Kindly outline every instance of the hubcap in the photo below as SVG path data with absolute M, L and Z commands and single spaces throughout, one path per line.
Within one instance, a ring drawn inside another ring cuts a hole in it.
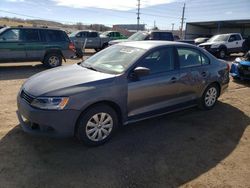
M 56 56 L 52 56 L 49 58 L 49 62 L 50 66 L 54 67 L 59 65 L 59 58 Z
M 113 126 L 113 120 L 111 116 L 107 113 L 101 112 L 103 113 L 98 113 L 92 116 L 87 123 L 86 128 L 86 134 L 89 139 L 93 141 L 100 141 L 105 139 L 111 133 Z
M 217 97 L 217 92 L 216 88 L 212 87 L 209 89 L 208 89 L 207 93 L 206 91 L 205 102 L 206 106 L 210 107 L 213 106 L 216 101 Z

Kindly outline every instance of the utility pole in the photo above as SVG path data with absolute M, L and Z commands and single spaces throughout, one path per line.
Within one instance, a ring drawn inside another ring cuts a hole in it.
M 137 9 L 137 14 L 136 12 L 137 16 L 137 31 L 139 31 L 140 17 L 140 7 L 141 3 L 140 5 L 140 0 L 138 0 Z
M 172 23 L 172 33 L 174 29 L 174 23 Z
M 183 39 L 183 35 L 182 37 L 183 33 L 183 27 L 184 21 L 185 17 L 184 19 L 185 11 L 185 2 L 184 4 L 182 14 L 181 21 L 180 34 L 180 38 Z

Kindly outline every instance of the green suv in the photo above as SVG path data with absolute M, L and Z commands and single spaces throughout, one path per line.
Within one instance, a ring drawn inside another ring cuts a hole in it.
M 0 29 L 0 62 L 26 61 L 40 61 L 47 67 L 51 68 L 59 66 L 62 64 L 62 59 L 66 60 L 66 59 L 74 56 L 74 44 L 70 40 L 65 32 L 61 30 L 57 29 L 53 29 L 32 27 L 7 27 Z
M 107 32 L 103 32 L 101 35 L 108 37 L 112 40 L 123 39 L 125 39 L 129 38 L 123 35 L 119 32 L 115 31 L 106 31 Z

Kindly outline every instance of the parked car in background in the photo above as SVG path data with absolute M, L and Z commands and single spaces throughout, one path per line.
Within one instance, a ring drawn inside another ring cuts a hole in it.
M 134 41 L 151 40 L 161 40 L 170 41 L 174 41 L 174 38 L 172 32 L 157 30 L 154 30 L 150 31 L 139 31 L 132 35 L 127 39 L 115 40 L 109 42 L 109 46 L 110 45 L 116 44 L 122 42 Z
M 194 41 L 195 45 L 199 45 L 199 44 L 207 42 L 209 39 L 210 38 L 205 37 L 202 37 L 194 39 Z
M 137 121 L 198 105 L 202 109 L 211 109 L 215 106 L 217 99 L 225 90 L 228 86 L 229 80 L 229 65 L 222 60 L 219 60 L 206 51 L 193 45 L 175 42 L 157 41 L 137 41 L 117 44 L 110 47 L 97 53 L 81 63 L 62 67 L 35 75 L 26 81 L 21 88 L 17 98 L 18 116 L 20 123 L 24 131 L 38 135 L 67 136 L 77 136 L 79 140 L 90 145 L 97 145 L 102 144 L 108 140 L 114 133 L 120 124 L 126 124 Z
M 59 66 L 62 64 L 62 59 L 66 60 L 68 58 L 74 56 L 74 45 L 70 41 L 67 35 L 64 31 L 56 29 L 41 28 L 33 27 L 5 27 L 0 30 L 0 62 L 26 61 L 40 61 L 47 67 L 51 68 Z
M 244 39 L 243 48 L 243 52 L 246 53 L 250 50 L 250 36 L 249 36 L 245 38 Z
M 216 35 L 209 39 L 207 42 L 203 43 L 200 44 L 199 47 L 206 49 L 206 50 L 220 58 L 223 59 L 228 55 L 231 53 L 237 53 L 242 52 L 243 49 L 242 49 L 244 41 L 240 33 L 231 33 L 227 34 L 224 34 Z
M 100 35 L 107 37 L 111 38 L 109 39 L 112 40 L 122 39 L 126 39 L 129 37 L 124 36 L 124 35 L 117 31 L 105 31 L 107 32 L 104 32 Z
M 74 32 L 69 35 L 70 40 L 74 43 L 75 46 L 77 51 L 82 50 L 84 43 L 86 39 L 87 41 L 85 48 L 91 49 L 95 49 L 97 51 L 106 48 L 108 45 L 109 40 L 110 42 L 110 38 L 106 36 L 100 35 L 97 31 L 89 30 L 82 30 Z
M 190 44 L 195 45 L 195 41 L 192 39 L 186 39 L 182 40 L 178 40 L 178 42 L 181 42 Z
M 248 51 L 243 58 L 237 57 L 233 63 L 232 63 L 230 72 L 231 76 L 235 79 L 248 80 L 250 80 L 250 51 Z

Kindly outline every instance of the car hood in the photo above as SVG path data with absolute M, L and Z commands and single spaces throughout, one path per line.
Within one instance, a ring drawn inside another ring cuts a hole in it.
M 120 39 L 118 40 L 113 40 L 108 43 L 111 45 L 117 44 L 123 42 L 127 42 L 131 40 L 125 39 Z
M 107 83 L 111 83 L 117 75 L 108 74 L 99 72 L 85 68 L 77 64 L 73 64 L 75 65 L 64 66 L 41 72 L 31 77 L 23 84 L 22 88 L 28 93 L 36 97 L 39 96 L 55 96 L 55 94 L 62 96 L 64 95 L 75 94 L 74 92 L 92 89 L 97 87 L 98 85 L 103 86 Z
M 212 45 L 226 44 L 224 43 L 226 42 L 220 41 L 216 42 L 207 42 L 199 44 L 199 46 Z

